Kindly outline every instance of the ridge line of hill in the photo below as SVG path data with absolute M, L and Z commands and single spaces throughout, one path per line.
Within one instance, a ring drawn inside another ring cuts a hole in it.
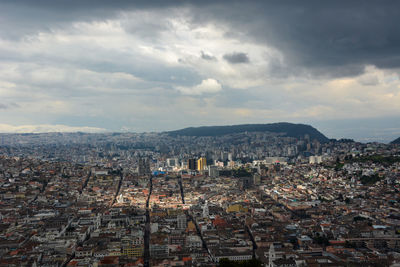
M 310 136 L 310 141 L 315 139 L 323 143 L 330 141 L 327 137 L 315 128 L 309 125 L 303 124 L 299 124 L 284 122 L 277 122 L 279 123 L 257 124 L 244 124 L 238 125 L 216 126 L 210 126 L 192 127 L 184 128 L 179 130 L 164 132 L 172 136 L 220 136 L 230 134 L 245 132 L 262 132 L 283 133 L 285 136 L 297 138 L 303 138 L 306 134 Z

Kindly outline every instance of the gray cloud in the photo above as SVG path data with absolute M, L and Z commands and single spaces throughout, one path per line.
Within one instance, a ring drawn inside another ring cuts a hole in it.
M 223 55 L 223 58 L 227 61 L 232 64 L 248 63 L 250 62 L 249 58 L 246 53 L 240 52 L 232 52 L 234 53 L 230 53 Z
M 224 24 L 228 24 L 234 31 L 230 33 L 241 39 L 246 38 L 262 44 L 268 44 L 278 49 L 283 53 L 286 63 L 290 68 L 285 71 L 298 72 L 301 67 L 314 76 L 327 76 L 332 77 L 353 76 L 362 73 L 365 65 L 374 65 L 380 68 L 400 68 L 400 30 L 397 26 L 400 22 L 400 2 L 387 0 L 382 2 L 370 1 L 336 1 L 332 2 L 318 1 L 308 1 L 304 2 L 292 1 L 279 2 L 261 1 L 253 1 L 242 3 L 236 2 L 229 8 L 222 4 L 211 7 L 198 7 L 199 11 L 195 11 L 194 20 L 198 23 L 205 21 L 214 20 Z
M 26 125 L 47 123 L 81 126 L 89 126 L 119 130 L 123 125 L 138 131 L 172 129 L 196 123 L 209 124 L 244 123 L 250 121 L 259 122 L 260 118 L 286 120 L 297 119 L 299 123 L 311 118 L 342 118 L 350 114 L 357 116 L 384 116 L 399 114 L 398 74 L 400 66 L 400 1 L 291 1 L 198 1 L 164 0 L 153 1 L 65 0 L 0 0 L 0 23 L 7 26 L 0 27 L 0 106 L 2 123 Z M 218 85 L 206 87 L 208 79 L 218 81 Z M 12 102 L 19 103 L 22 108 L 13 108 Z M 358 75 L 354 78 L 333 79 Z M 374 64 L 376 68 L 365 68 Z
M 141 0 L 132 2 L 120 0 L 114 1 L 101 0 L 97 1 L 85 0 L 73 0 L 69 1 L 65 0 L 56 1 L 46 0 L 41 0 L 33 2 L 28 0 L 18 0 L 16 1 L 6 0 L 1 2 L 0 5 L 2 24 L 10 26 L 0 28 L 0 34 L 1 38 L 16 39 L 22 38 L 26 35 L 31 35 L 40 32 L 50 32 L 54 29 L 63 27 L 67 24 L 78 22 L 103 21 L 114 18 L 122 13 L 126 11 L 152 9 L 150 10 L 182 6 L 181 1 L 173 0 L 168 0 L 164 1 L 160 0 L 150 1 Z M 134 31 L 139 30 L 132 26 L 126 25 L 128 31 Z
M 218 60 L 216 58 L 216 57 L 205 53 L 202 51 L 201 52 L 201 58 L 205 60 L 214 61 Z
M 15 103 L 11 103 L 7 104 L 3 103 L 0 103 L 0 109 L 3 109 L 4 110 L 16 107 L 19 107 L 19 105 Z
M 70 22 L 83 21 L 104 20 L 115 17 L 122 12 L 133 10 L 158 10 L 168 14 L 171 8 L 185 7 L 191 10 L 191 23 L 200 24 L 216 22 L 229 25 L 232 30 L 231 34 L 275 47 L 282 52 L 290 69 L 284 68 L 286 72 L 298 72 L 301 67 L 315 76 L 328 76 L 332 77 L 353 76 L 362 73 L 365 65 L 374 65 L 380 68 L 400 68 L 400 27 L 400 2 L 391 0 L 375 1 L 346 1 L 342 0 L 329 2 L 312 0 L 304 2 L 294 1 L 276 2 L 251 0 L 247 1 L 180 1 L 176 0 L 154 1 L 110 1 L 102 0 L 94 2 L 86 0 L 76 1 L 54 1 L 46 0 L 36 1 L 20 0 L 16 1 L 6 0 L 0 3 L 2 23 L 8 26 L 0 28 L 0 37 L 19 38 L 39 31 L 49 31 Z M 138 32 L 148 37 L 159 32 L 165 26 L 149 23 L 146 31 L 131 25 L 126 26 L 128 31 Z
M 359 82 L 363 85 L 370 86 L 374 86 L 379 84 L 379 80 L 377 76 L 373 75 L 365 75 L 359 78 Z

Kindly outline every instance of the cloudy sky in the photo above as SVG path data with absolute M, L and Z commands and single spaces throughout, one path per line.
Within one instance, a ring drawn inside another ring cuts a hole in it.
M 189 126 L 276 122 L 285 121 L 311 124 L 331 138 L 351 137 L 361 141 L 389 141 L 400 135 L 400 1 L 172 1 L 46 0 L 1 0 L 0 5 L 0 132 L 65 131 L 159 131 L 176 129 Z

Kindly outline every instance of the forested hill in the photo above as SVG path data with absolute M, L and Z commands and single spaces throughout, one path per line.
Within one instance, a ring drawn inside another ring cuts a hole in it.
M 400 137 L 391 142 L 391 144 L 400 144 Z
M 214 126 L 192 127 L 186 128 L 179 130 L 172 131 L 166 132 L 172 136 L 220 136 L 228 134 L 238 133 L 243 132 L 263 132 L 284 133 L 286 136 L 298 138 L 303 138 L 307 134 L 309 135 L 311 140 L 316 139 L 323 143 L 329 141 L 329 139 L 315 128 L 309 125 L 288 123 L 284 122 L 279 123 L 263 124 L 246 124 L 242 125 L 220 126 Z

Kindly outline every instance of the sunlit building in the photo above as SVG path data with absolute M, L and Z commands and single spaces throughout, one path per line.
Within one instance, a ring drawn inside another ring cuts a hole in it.
M 198 171 L 202 171 L 206 168 L 207 164 L 206 159 L 205 157 L 202 157 L 198 159 L 197 162 L 197 169 Z

